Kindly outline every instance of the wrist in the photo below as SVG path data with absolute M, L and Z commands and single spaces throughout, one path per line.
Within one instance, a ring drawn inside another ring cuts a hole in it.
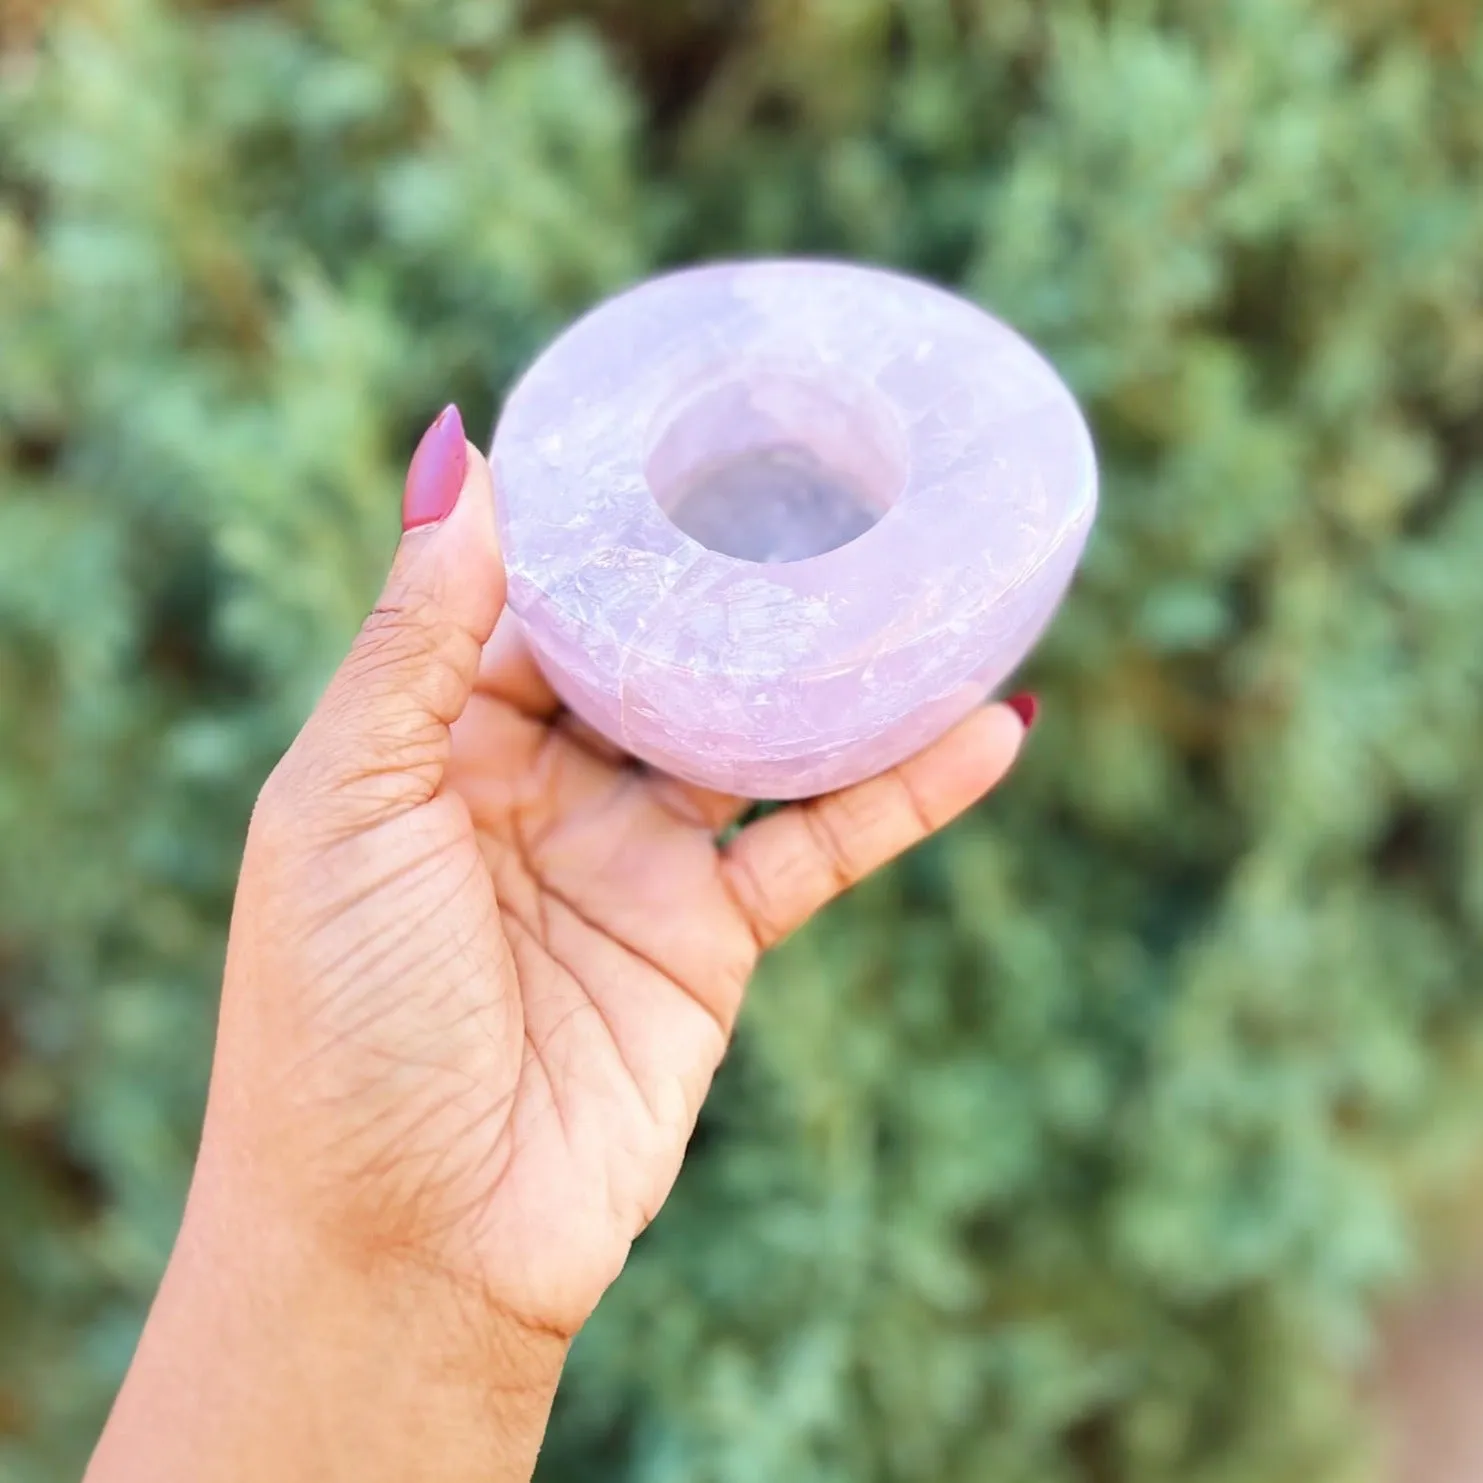
M 392 1483 L 431 1476 L 454 1483 L 527 1480 L 532 1473 L 567 1349 L 564 1338 L 530 1328 L 438 1269 L 392 1252 L 384 1261 L 359 1262 L 295 1214 L 236 1199 L 236 1184 L 203 1163 L 176 1247 L 133 1366 L 90 1473 L 88 1483 L 172 1483 L 177 1477 L 199 1483 L 356 1479 L 358 1483 Z

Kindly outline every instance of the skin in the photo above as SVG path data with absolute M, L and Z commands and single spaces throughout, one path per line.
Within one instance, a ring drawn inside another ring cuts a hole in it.
M 529 1479 L 568 1345 L 669 1193 L 758 956 L 857 880 L 972 805 L 1008 771 L 1025 733 L 1013 709 L 990 705 L 891 774 L 753 822 L 723 846 L 717 838 L 746 805 L 642 770 L 564 714 L 501 615 L 504 589 L 486 461 L 471 448 L 459 501 L 443 521 L 405 534 L 383 597 L 318 707 L 264 788 L 250 827 L 232 925 L 205 1133 L 181 1234 L 141 1343 L 88 1474 L 88 1483 L 207 1483 Z

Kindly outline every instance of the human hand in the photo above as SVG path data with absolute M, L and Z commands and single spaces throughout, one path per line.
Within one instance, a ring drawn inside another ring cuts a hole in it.
M 1010 767 L 1025 732 L 1020 711 L 987 705 L 922 754 L 883 776 L 836 795 L 782 809 L 717 842 L 746 804 L 654 774 L 618 753 L 564 712 L 502 615 L 504 587 L 488 468 L 450 407 L 427 434 L 408 475 L 403 538 L 385 593 L 311 718 L 265 787 L 251 826 L 231 931 L 217 1053 L 194 1207 L 215 1206 L 199 1226 L 268 1228 L 316 1255 L 314 1270 L 434 1288 L 507 1335 L 506 1353 L 561 1352 L 621 1268 L 632 1241 L 665 1201 L 758 957 L 848 886 L 979 799 Z

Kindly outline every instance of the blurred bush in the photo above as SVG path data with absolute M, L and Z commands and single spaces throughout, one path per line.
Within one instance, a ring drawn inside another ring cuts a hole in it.
M 765 970 L 680 1188 L 575 1353 L 543 1476 L 684 1483 L 1331 1483 L 1370 1476 L 1352 1389 L 1377 1304 L 1438 1261 L 1439 1233 L 1479 1228 L 1464 1191 L 1483 1142 L 1483 196 L 1483 31 L 1472 0 L 710 0 L 493 3 L 489 0 L 70 0 L 3 3 L 0 42 L 0 1477 L 35 1483 L 76 1476 L 169 1246 L 192 1155 L 237 851 L 252 795 L 375 593 L 394 540 L 400 468 L 423 423 L 451 395 L 485 427 L 510 376 L 576 311 L 657 265 L 734 252 L 813 252 L 887 261 L 962 287 L 1040 341 L 1088 401 L 1105 461 L 1105 516 L 1079 590 L 1033 665 L 1047 713 L 1011 789 L 793 943 Z

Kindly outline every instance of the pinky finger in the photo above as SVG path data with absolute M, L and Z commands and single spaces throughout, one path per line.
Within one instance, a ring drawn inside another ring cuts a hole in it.
M 883 774 L 838 792 L 787 807 L 745 827 L 722 852 L 721 864 L 732 898 L 763 951 L 801 926 L 830 901 L 893 858 L 935 832 L 984 796 L 1010 770 L 1027 730 L 1017 710 L 1000 703 L 975 712 L 932 745 Z

